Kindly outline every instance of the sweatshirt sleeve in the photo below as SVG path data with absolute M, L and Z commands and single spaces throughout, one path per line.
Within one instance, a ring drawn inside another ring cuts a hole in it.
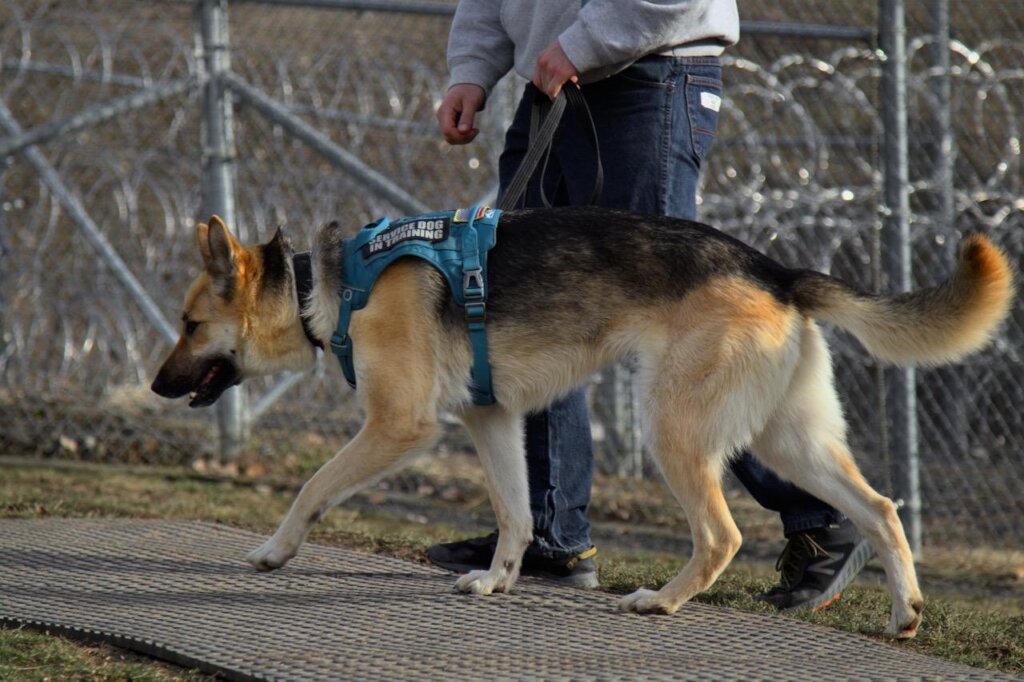
M 559 36 L 559 42 L 568 57 L 580 73 L 634 59 L 658 50 L 673 47 L 677 44 L 679 36 L 685 35 L 710 12 L 711 0 L 590 0 L 581 10 L 576 21 Z
M 447 58 L 450 75 L 449 86 L 461 83 L 479 84 L 488 95 L 496 83 L 512 68 L 514 60 L 514 44 L 502 25 L 500 14 L 501 0 L 461 0 L 458 4 L 452 23 L 448 41 Z

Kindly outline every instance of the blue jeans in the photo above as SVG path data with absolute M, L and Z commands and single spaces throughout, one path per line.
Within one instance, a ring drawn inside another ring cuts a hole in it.
M 721 90 L 721 69 L 718 58 L 646 57 L 620 73 L 582 87 L 597 129 L 605 177 L 600 206 L 694 219 L 696 215 L 696 191 L 701 165 L 715 138 Z M 526 450 L 535 540 L 530 552 L 553 557 L 572 556 L 591 547 L 588 513 L 593 471 L 593 453 L 585 392 L 580 388 L 549 407 L 547 411 L 526 417 Z M 733 470 L 759 503 L 782 514 L 786 534 L 823 526 L 840 519 L 837 511 L 768 471 L 747 452 L 733 462 Z M 556 205 L 579 205 L 588 202 L 595 174 L 595 156 L 572 111 L 567 110 L 557 133 L 543 180 L 546 196 Z M 530 110 L 536 88 L 528 84 L 507 134 L 499 165 L 499 180 L 502 191 L 511 180 L 528 146 Z M 524 197 L 526 206 L 540 206 L 540 170 L 536 171 Z

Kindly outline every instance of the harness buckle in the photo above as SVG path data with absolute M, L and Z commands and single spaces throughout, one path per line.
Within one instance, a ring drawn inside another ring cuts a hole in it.
M 331 336 L 330 344 L 333 352 L 336 354 L 347 352 L 350 344 L 350 338 L 348 334 L 340 336 L 336 333 Z
M 481 301 L 467 301 L 464 308 L 464 318 L 467 323 L 482 323 L 486 321 L 486 304 Z
M 463 291 L 466 296 L 479 297 L 483 295 L 484 289 L 484 282 L 482 268 L 477 268 L 464 272 Z

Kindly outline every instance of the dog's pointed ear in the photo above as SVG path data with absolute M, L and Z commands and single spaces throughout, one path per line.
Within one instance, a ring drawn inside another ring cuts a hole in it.
M 275 232 L 271 240 L 266 244 L 266 248 L 278 251 L 285 257 L 291 257 L 294 253 L 290 241 L 285 234 L 283 227 L 279 226 Z
M 284 234 L 283 229 L 279 227 L 270 241 L 261 246 L 263 269 L 262 285 L 264 292 L 283 290 L 289 290 L 293 287 L 292 283 L 290 262 L 293 256 L 293 249 Z
M 238 269 L 236 260 L 243 248 L 230 232 L 223 220 L 217 216 L 212 216 L 208 224 L 199 224 L 197 231 L 199 246 L 204 262 L 205 268 L 211 279 L 215 294 L 226 299 L 231 298 Z

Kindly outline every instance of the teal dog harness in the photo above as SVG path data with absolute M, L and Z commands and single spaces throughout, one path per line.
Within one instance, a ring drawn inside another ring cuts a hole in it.
M 373 286 L 380 274 L 397 259 L 412 256 L 425 260 L 445 276 L 455 302 L 464 309 L 472 348 L 473 360 L 470 386 L 473 402 L 478 405 L 489 405 L 495 402 L 492 383 L 486 332 L 487 272 L 487 254 L 496 242 L 496 229 L 502 211 L 484 206 L 406 217 L 392 222 L 386 217 L 365 227 L 353 238 L 345 241 L 342 248 L 343 278 L 338 324 L 330 343 L 349 385 L 356 386 L 352 341 L 348 334 L 352 313 L 367 304 Z

